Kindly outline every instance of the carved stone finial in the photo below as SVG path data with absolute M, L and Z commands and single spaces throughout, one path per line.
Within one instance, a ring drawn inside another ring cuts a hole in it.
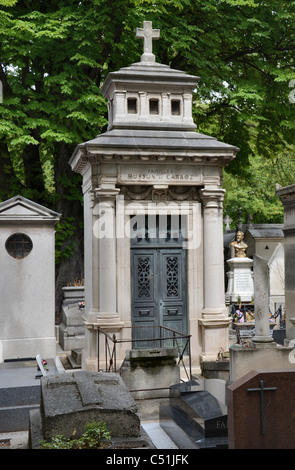
M 139 38 L 144 40 L 144 54 L 142 54 L 141 59 L 142 62 L 155 62 L 155 56 L 152 52 L 152 43 L 153 39 L 159 39 L 160 35 L 160 30 L 158 29 L 153 29 L 152 26 L 152 22 L 150 21 L 144 21 L 143 24 L 143 28 L 136 28 L 136 38 Z

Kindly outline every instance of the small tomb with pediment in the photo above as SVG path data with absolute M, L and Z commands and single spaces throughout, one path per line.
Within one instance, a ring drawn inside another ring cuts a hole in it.
M 0 238 L 0 261 L 1 271 L 0 296 L 1 300 L 0 317 L 0 362 L 13 359 L 31 358 L 39 354 L 45 358 L 55 358 L 56 354 L 55 319 L 55 226 L 60 218 L 59 214 L 21 196 L 16 196 L 0 204 L 0 221 L 1 225 Z

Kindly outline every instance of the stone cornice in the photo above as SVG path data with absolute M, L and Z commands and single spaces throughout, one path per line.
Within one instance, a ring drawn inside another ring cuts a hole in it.
M 284 205 L 295 203 L 295 184 L 292 185 L 284 187 L 283 188 L 278 185 L 276 185 L 276 194 Z
M 115 163 L 125 164 L 123 163 L 134 163 L 138 164 L 148 162 L 156 164 L 158 163 L 175 164 L 186 164 L 203 166 L 206 165 L 216 165 L 222 167 L 230 163 L 234 156 L 226 152 L 213 152 L 208 150 L 196 151 L 191 155 L 183 154 L 179 151 L 176 151 L 169 155 L 155 150 L 141 154 L 135 153 L 131 150 L 119 153 L 115 152 L 106 153 L 102 151 L 101 153 L 91 152 L 84 154 L 78 150 L 71 159 L 70 164 L 73 171 L 83 174 L 86 168 L 90 164 Z

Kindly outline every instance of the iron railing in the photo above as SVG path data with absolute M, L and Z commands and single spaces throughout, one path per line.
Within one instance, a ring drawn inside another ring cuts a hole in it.
M 185 334 L 164 326 L 159 325 L 148 328 L 158 329 L 159 333 L 158 337 L 146 338 L 142 339 L 133 337 L 125 339 L 119 339 L 114 333 L 112 336 L 101 328 L 98 328 L 98 371 L 115 372 L 120 371 L 121 364 L 118 370 L 117 365 L 117 345 L 123 343 L 129 343 L 133 346 L 135 342 L 137 346 L 139 342 L 143 343 L 146 342 L 155 344 L 155 348 L 170 347 L 172 346 L 177 348 L 178 358 L 177 365 L 181 364 L 188 380 L 192 380 L 192 375 L 191 352 L 190 343 L 191 335 Z M 101 367 L 102 359 L 101 361 L 100 346 L 100 335 L 104 336 L 104 367 Z M 125 327 L 125 329 L 129 328 L 134 333 L 134 329 L 147 328 L 143 326 L 133 326 L 129 327 Z M 185 358 L 188 363 L 186 366 L 185 362 Z M 167 342 L 171 343 L 167 347 Z

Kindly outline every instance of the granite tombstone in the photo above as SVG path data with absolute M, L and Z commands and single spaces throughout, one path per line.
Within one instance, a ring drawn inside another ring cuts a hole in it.
M 252 370 L 232 384 L 228 386 L 227 397 L 228 395 L 228 445 L 229 449 L 288 449 L 294 448 L 295 438 L 295 371 L 258 371 Z
M 184 383 L 178 384 L 171 387 L 171 396 L 169 405 L 160 405 L 160 425 L 176 444 L 181 449 L 192 449 L 227 448 L 227 417 L 226 394 L 226 381 L 218 379 L 199 379 Z M 175 396 L 178 391 L 180 396 Z

